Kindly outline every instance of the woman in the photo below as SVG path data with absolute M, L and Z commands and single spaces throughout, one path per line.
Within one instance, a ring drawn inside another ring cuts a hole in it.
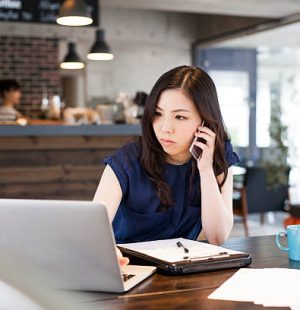
M 138 142 L 130 143 L 124 146 L 113 155 L 105 159 L 106 166 L 93 201 L 102 202 L 107 208 L 109 217 L 112 222 L 117 243 L 124 243 L 182 237 L 196 240 L 202 228 L 209 242 L 213 244 L 222 244 L 229 236 L 233 225 L 232 196 L 232 165 L 238 162 L 238 157 L 233 151 L 224 127 L 214 84 L 209 75 L 199 68 L 187 66 L 180 66 L 167 72 L 160 77 L 154 86 L 146 102 L 144 114 L 142 121 L 142 136 Z M 197 160 L 192 157 L 189 149 L 195 137 L 202 138 L 202 142 L 195 142 L 196 147 L 202 149 L 202 156 Z
M 19 84 L 16 80 L 10 79 L 6 80 L 4 80 L 0 81 L 0 94 L 2 99 L 2 103 L 0 106 L 0 119 L 7 120 L 13 120 L 13 121 L 21 117 L 22 115 L 14 108 L 19 104 L 21 97 L 21 88 Z

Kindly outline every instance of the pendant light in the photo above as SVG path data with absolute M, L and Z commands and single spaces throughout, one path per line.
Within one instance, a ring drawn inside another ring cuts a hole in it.
M 64 1 L 60 8 L 58 17 L 56 20 L 57 23 L 61 25 L 70 26 L 83 26 L 92 24 L 93 20 L 90 14 L 89 14 L 87 6 L 83 0 L 64 0 Z
M 114 57 L 109 46 L 106 43 L 104 39 L 105 34 L 103 29 L 100 29 L 96 30 L 96 39 L 88 55 L 87 56 L 88 59 L 93 60 L 112 60 Z
M 68 45 L 68 52 L 64 59 L 64 60 L 60 65 L 61 68 L 64 69 L 80 69 L 84 68 L 84 64 L 79 57 L 76 52 L 76 47 L 75 43 L 71 42 Z

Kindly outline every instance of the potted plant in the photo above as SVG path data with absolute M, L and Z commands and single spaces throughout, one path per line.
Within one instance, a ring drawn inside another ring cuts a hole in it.
M 263 161 L 262 165 L 266 170 L 266 182 L 268 187 L 273 189 L 281 185 L 288 185 L 288 180 L 290 168 L 287 162 L 288 152 L 288 147 L 284 144 L 287 140 L 287 133 L 288 127 L 282 124 L 281 117 L 281 108 L 279 102 L 277 102 L 272 105 L 271 114 L 271 121 L 270 125 L 269 130 L 271 141 L 270 153 L 268 154 L 269 158 Z

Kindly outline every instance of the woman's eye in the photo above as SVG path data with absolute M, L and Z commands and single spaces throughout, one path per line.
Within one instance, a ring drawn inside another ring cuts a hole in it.
M 161 116 L 161 113 L 157 111 L 155 113 L 156 118 L 157 116 Z
M 184 120 L 188 118 L 185 117 L 180 115 L 178 115 L 177 114 L 176 119 L 180 120 Z

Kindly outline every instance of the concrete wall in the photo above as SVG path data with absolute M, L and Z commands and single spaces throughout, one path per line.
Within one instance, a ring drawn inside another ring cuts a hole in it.
M 86 69 L 80 72 L 62 72 L 62 74 L 79 76 L 80 85 L 76 90 L 77 105 L 91 100 L 91 98 L 107 96 L 114 99 L 120 91 L 124 91 L 133 96 L 137 90 L 150 91 L 153 84 L 162 73 L 173 67 L 184 64 L 191 64 L 191 43 L 200 38 L 205 38 L 209 36 L 256 23 L 262 19 L 205 15 L 121 9 L 108 7 L 101 10 L 101 25 L 106 31 L 106 41 L 110 45 L 115 56 L 114 60 L 106 62 L 87 61 L 86 56 L 94 40 L 94 29 L 90 27 L 80 28 L 64 27 L 60 26 L 17 23 L 0 23 L 0 34 L 23 35 L 46 37 L 56 37 L 60 39 L 60 60 L 66 52 L 67 40 L 74 40 L 77 44 L 77 51 L 86 62 Z

